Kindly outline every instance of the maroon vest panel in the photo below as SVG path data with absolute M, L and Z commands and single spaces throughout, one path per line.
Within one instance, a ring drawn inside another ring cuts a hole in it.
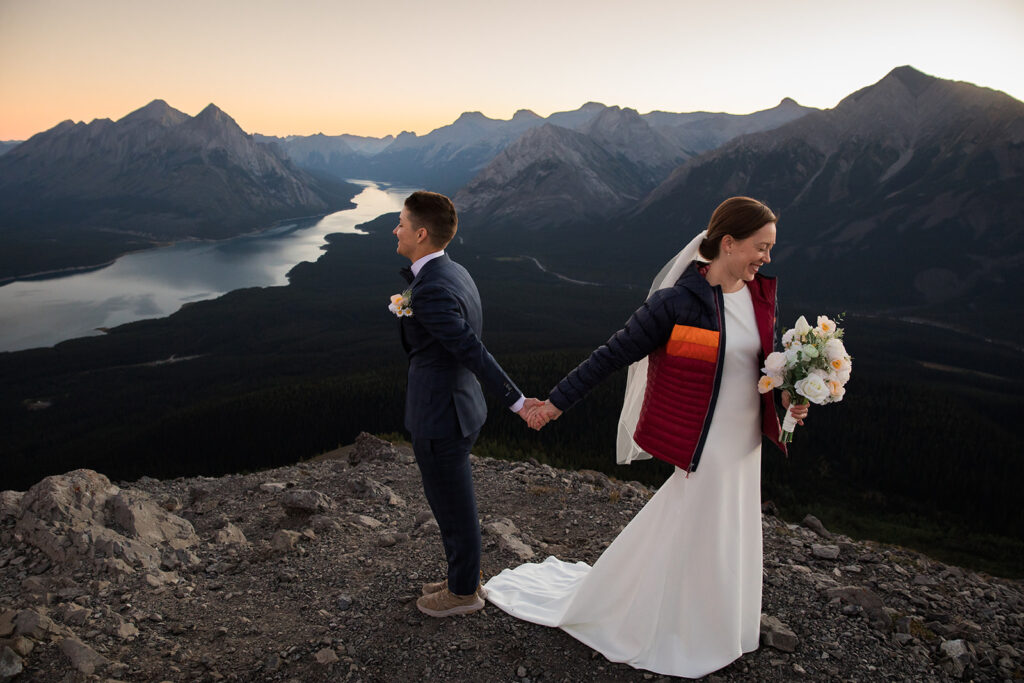
M 688 469 L 695 453 L 711 401 L 715 372 L 715 363 L 700 359 L 670 355 L 664 346 L 648 356 L 648 374 L 644 400 L 633 441 L 646 452 L 683 469 Z

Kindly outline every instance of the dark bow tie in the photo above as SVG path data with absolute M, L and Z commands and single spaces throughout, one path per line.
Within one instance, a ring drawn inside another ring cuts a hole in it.
M 414 279 L 414 275 L 410 267 L 403 267 L 399 272 L 407 282 L 407 283 L 411 283 Z

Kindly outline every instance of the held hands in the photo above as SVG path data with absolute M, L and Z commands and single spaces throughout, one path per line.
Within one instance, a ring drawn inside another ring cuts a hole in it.
M 536 398 L 525 398 L 523 406 L 517 414 L 524 420 L 530 428 L 538 431 L 550 421 L 556 419 L 561 415 L 562 411 L 548 401 L 542 401 Z
M 542 402 L 538 402 L 530 411 L 529 415 L 525 418 L 529 426 L 533 429 L 538 431 L 542 428 L 549 422 L 557 419 L 563 412 L 548 400 Z
M 517 413 L 527 424 L 530 425 L 530 419 L 536 409 L 545 404 L 544 402 L 536 398 L 526 397 L 523 406 Z

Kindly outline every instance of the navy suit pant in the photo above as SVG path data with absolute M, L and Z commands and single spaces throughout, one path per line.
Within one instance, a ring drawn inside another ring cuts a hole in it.
M 469 459 L 470 450 L 479 436 L 479 431 L 468 436 L 434 439 L 413 437 L 413 450 L 421 473 L 425 495 L 439 527 L 448 564 L 448 589 L 458 595 L 469 595 L 475 592 L 479 582 L 481 554 L 481 534 Z

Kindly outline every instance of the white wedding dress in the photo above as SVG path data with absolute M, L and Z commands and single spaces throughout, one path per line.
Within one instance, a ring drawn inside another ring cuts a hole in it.
M 677 470 L 591 567 L 582 562 L 567 563 L 550 556 L 543 562 L 504 570 L 486 583 L 487 599 L 511 615 L 538 624 L 559 627 L 611 660 L 665 675 L 700 677 L 723 667 L 758 646 L 762 588 L 762 535 L 760 501 L 760 404 L 757 389 L 759 340 L 750 293 L 744 286 L 738 292 L 725 294 L 725 359 L 719 395 L 708 437 L 696 473 Z

